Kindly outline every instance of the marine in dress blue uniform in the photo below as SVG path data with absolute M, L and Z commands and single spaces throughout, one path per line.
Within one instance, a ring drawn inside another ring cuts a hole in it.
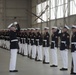
M 20 40 L 19 49 L 19 53 L 23 56 L 24 56 L 23 49 L 23 30 L 21 28 L 20 32 L 20 36 L 19 34 Z
M 28 57 L 31 58 L 33 57 L 31 57 L 32 55 L 32 50 L 31 39 L 32 35 L 31 28 L 28 28 L 28 30 L 27 37 L 28 35 L 27 41 L 28 47 L 27 45 L 28 53 Z
M 52 30 L 51 41 L 51 48 L 52 60 L 52 64 L 54 64 L 49 66 L 51 67 L 57 67 L 58 65 L 57 50 L 58 46 L 58 34 L 59 30 L 55 25 L 53 28 L 52 26 Z
M 43 42 L 43 64 L 49 64 L 50 60 L 49 59 L 49 53 L 50 41 L 50 36 L 48 32 L 49 28 L 47 27 L 44 28 L 44 29 Z
M 23 37 L 24 41 L 24 47 L 23 45 L 24 52 L 24 56 L 28 56 L 27 44 L 27 29 L 24 29 L 24 39 Z
M 72 60 L 71 73 L 72 75 L 76 75 L 76 25 L 72 25 L 72 32 L 71 43 L 71 47 L 72 59 Z
M 36 57 L 36 39 L 35 28 L 32 28 L 32 33 L 31 40 L 32 52 L 32 59 L 35 59 Z
M 70 44 L 70 36 L 68 32 L 69 28 L 66 24 L 64 27 L 65 28 L 63 28 L 61 33 L 60 34 L 60 50 L 62 61 L 63 67 L 59 70 L 62 71 L 67 71 L 68 69 L 68 52 Z
M 17 34 L 20 30 L 19 24 L 16 22 L 15 22 L 10 25 L 8 27 L 10 31 L 9 32 L 10 42 L 10 46 L 11 54 L 10 61 L 9 72 L 18 72 L 18 70 L 16 70 L 16 64 L 17 56 L 17 52 L 19 48 L 17 36 Z M 16 30 L 16 28 L 17 28 L 17 29 Z
M 36 53 L 37 53 L 36 57 L 36 61 L 42 61 L 42 35 L 40 31 L 40 28 L 36 28 Z

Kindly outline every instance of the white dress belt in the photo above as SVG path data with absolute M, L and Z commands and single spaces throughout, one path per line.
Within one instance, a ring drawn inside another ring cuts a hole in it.
M 42 40 L 46 42 L 48 40 Z
M 53 43 L 55 43 L 55 41 L 50 41 Z
M 72 42 L 71 44 L 76 44 L 76 42 Z
M 35 39 L 30 39 L 33 40 Z
M 65 41 L 61 41 L 61 43 L 67 43 Z
M 39 41 L 39 39 L 36 39 L 36 41 Z
M 15 40 L 11 40 L 11 42 L 18 41 L 18 39 L 13 39 Z

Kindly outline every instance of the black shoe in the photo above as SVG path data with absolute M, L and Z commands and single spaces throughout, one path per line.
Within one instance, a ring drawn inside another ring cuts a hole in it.
M 28 55 L 23 55 L 25 54 L 21 55 L 24 56 L 24 57 Z
M 43 62 L 43 64 L 49 64 L 49 62 Z
M 69 74 L 74 75 L 76 75 L 76 73 L 72 72 Z
M 29 58 L 32 59 L 31 55 Z
M 65 68 L 61 68 L 60 71 L 67 71 L 69 69 Z
M 8 72 L 18 72 L 18 70 L 11 70 Z
M 57 67 L 57 65 L 50 65 L 50 67 Z
M 24 56 L 23 53 L 22 56 Z
M 36 59 L 31 57 L 30 59 L 34 60 Z
M 43 61 L 41 60 L 34 60 L 37 61 Z
M 43 61 L 41 60 L 36 60 L 39 61 Z

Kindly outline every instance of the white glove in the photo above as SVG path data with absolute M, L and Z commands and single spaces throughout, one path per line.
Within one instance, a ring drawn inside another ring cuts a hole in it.
M 14 25 L 17 25 L 19 23 L 15 22 L 14 21 Z
M 59 34 L 60 33 L 63 31 L 59 30 Z

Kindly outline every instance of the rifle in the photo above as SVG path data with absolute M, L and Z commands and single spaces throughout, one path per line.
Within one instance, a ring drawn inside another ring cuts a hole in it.
M 34 13 L 30 11 L 27 9 L 25 9 L 27 12 L 33 15 L 43 21 L 45 21 L 43 19 L 38 16 Z

